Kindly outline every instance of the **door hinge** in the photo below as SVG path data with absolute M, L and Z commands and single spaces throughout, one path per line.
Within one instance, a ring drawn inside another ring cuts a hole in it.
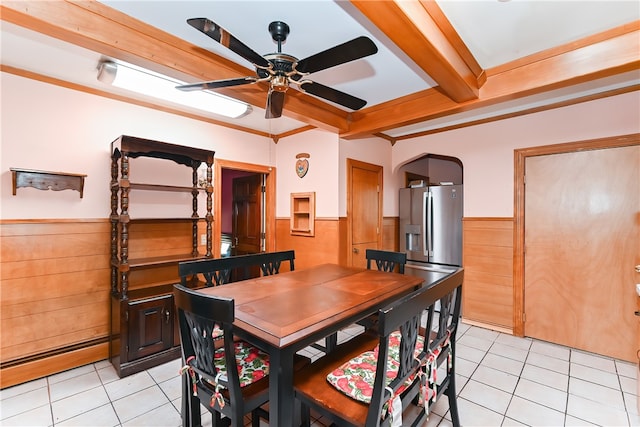
M 125 311 L 125 321 L 128 322 L 129 320 L 129 312 L 127 311 Z
M 262 193 L 266 193 L 266 186 L 264 185 L 261 186 L 261 191 Z
M 126 345 L 126 353 L 128 356 L 129 352 L 129 345 Z

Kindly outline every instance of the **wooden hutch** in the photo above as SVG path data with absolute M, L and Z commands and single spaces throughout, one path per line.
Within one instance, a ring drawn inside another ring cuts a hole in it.
M 111 305 L 110 359 L 120 378 L 180 357 L 180 348 L 175 306 L 173 300 L 173 285 L 179 282 L 177 263 L 181 261 L 212 257 L 212 167 L 214 159 L 214 151 L 188 147 L 123 135 L 111 143 Z M 182 192 L 191 193 L 191 213 L 182 217 L 141 218 L 130 215 L 130 204 L 135 205 L 135 192 Z M 169 160 L 192 169 L 192 186 L 174 186 L 130 181 L 131 159 L 146 157 Z M 198 228 L 203 220 L 206 227 L 206 254 L 198 252 Z M 206 193 L 206 215 L 202 218 L 198 213 L 198 194 Z M 206 181 L 199 184 L 198 169 L 202 164 L 206 164 Z M 162 249 L 158 250 L 158 241 L 162 241 Z M 173 245 L 174 240 L 181 243 Z

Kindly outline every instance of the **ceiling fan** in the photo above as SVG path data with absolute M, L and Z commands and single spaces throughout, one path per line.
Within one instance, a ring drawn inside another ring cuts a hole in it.
M 286 23 L 279 21 L 271 22 L 268 28 L 273 39 L 278 45 L 278 52 L 261 55 L 254 51 L 217 24 L 206 18 L 194 18 L 186 20 L 188 24 L 252 63 L 256 69 L 256 76 L 251 76 L 182 85 L 176 87 L 182 91 L 204 90 L 264 82 L 269 82 L 265 119 L 281 117 L 284 103 L 285 93 L 292 83 L 300 90 L 356 111 L 366 105 L 366 101 L 335 89 L 307 79 L 306 75 L 375 54 L 378 50 L 376 46 L 369 38 L 362 36 L 300 60 L 281 51 L 282 44 L 291 30 Z

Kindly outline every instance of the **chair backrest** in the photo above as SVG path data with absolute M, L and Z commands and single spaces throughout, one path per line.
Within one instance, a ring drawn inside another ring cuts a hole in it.
M 461 268 L 458 272 L 446 277 L 432 286 L 418 289 L 411 294 L 395 302 L 385 309 L 379 311 L 379 340 L 376 373 L 371 400 L 367 416 L 366 425 L 377 425 L 380 420 L 390 416 L 383 410 L 384 404 L 412 379 L 415 379 L 408 388 L 401 393 L 404 408 L 421 393 L 421 378 L 415 377 L 426 374 L 420 372 L 425 367 L 435 367 L 443 360 L 449 360 L 454 364 L 454 358 L 449 359 L 449 354 L 455 357 L 455 339 L 460 313 L 463 271 Z M 398 373 L 390 383 L 386 384 L 388 365 L 387 361 L 391 351 L 398 352 Z M 443 391 L 447 389 L 449 378 L 456 371 L 449 369 L 445 378 L 438 387 L 435 397 L 425 404 L 431 405 Z M 400 342 L 394 351 L 390 344 L 390 335 L 399 331 L 400 335 Z M 425 344 L 420 351 L 416 351 L 419 335 Z M 426 310 L 426 326 L 421 329 L 421 320 Z M 435 313 L 436 302 L 440 303 L 440 314 Z M 421 417 L 426 411 L 420 411 Z
M 229 391 L 229 400 L 227 404 L 231 405 L 235 402 L 241 402 L 242 397 L 233 340 L 232 323 L 235 318 L 235 305 L 233 299 L 218 297 L 204 294 L 176 284 L 174 288 L 174 298 L 178 313 L 178 320 L 183 359 L 200 377 L 200 381 L 206 381 L 210 384 L 220 384 Z M 219 371 L 214 362 L 214 355 L 217 348 L 214 337 L 221 329 L 224 349 L 226 376 L 219 376 Z
M 248 277 L 249 268 L 259 266 L 263 276 L 266 276 L 279 273 L 282 263 L 288 261 L 290 270 L 293 271 L 295 266 L 294 264 L 295 254 L 293 250 L 288 251 L 270 252 L 235 256 L 223 258 L 207 259 L 179 262 L 178 266 L 181 285 L 186 286 L 195 279 L 199 273 L 204 277 L 206 287 L 216 286 L 228 283 L 232 280 L 232 272 L 235 270 L 241 270 L 244 275 L 243 277 Z
M 398 273 L 404 274 L 406 259 L 406 253 L 402 252 L 385 251 L 373 249 L 366 249 L 367 269 L 371 269 L 372 260 L 374 261 L 378 270 L 389 272 L 393 272 L 398 266 Z
M 256 254 L 252 254 L 253 259 L 260 267 L 263 276 L 268 276 L 274 274 L 279 274 L 281 265 L 284 262 L 288 262 L 290 271 L 294 271 L 295 267 L 294 261 L 295 257 L 295 252 L 291 249 L 286 251 L 272 252 L 267 252 Z

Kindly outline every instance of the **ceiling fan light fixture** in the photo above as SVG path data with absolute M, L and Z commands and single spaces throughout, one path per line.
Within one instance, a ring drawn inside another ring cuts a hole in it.
M 288 78 L 286 76 L 282 75 L 277 75 L 272 78 L 271 82 L 271 86 L 273 90 L 281 92 L 286 92 L 289 86 Z
M 210 91 L 188 92 L 177 90 L 176 86 L 185 84 L 185 83 L 157 73 L 129 64 L 117 63 L 110 60 L 99 63 L 97 79 L 104 83 L 126 90 L 204 111 L 232 118 L 239 118 L 251 112 L 253 108 L 248 104 Z

